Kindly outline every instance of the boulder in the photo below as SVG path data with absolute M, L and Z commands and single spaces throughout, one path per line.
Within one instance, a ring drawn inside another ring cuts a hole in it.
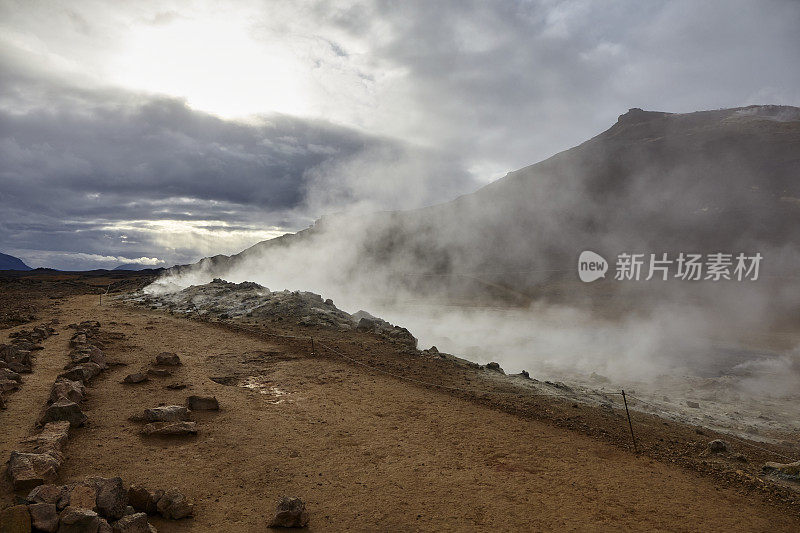
M 49 533 L 56 533 L 59 522 L 59 514 L 55 503 L 36 503 L 28 506 L 29 511 L 31 518 L 32 526 L 38 531 Z
M 61 463 L 61 459 L 50 454 L 20 453 L 22 452 L 12 451 L 8 463 L 8 473 L 12 481 L 15 490 L 31 491 L 36 486 L 52 482 L 56 478 L 58 469 Z
M 161 352 L 156 356 L 155 360 L 155 364 L 159 366 L 177 366 L 181 364 L 180 358 L 176 353 L 168 352 Z
M 25 500 L 28 504 L 47 503 L 56 505 L 59 510 L 63 509 L 68 503 L 68 492 L 64 486 L 58 486 L 51 484 L 44 484 L 36 487 L 30 491 Z
M 138 513 L 127 515 L 112 523 L 113 533 L 149 533 L 150 529 L 150 525 L 148 522 L 148 517 L 146 513 L 142 512 Z
M 206 410 L 219 410 L 219 403 L 215 396 L 206 396 L 192 395 L 187 398 L 186 402 L 188 408 L 193 411 Z
M 184 421 L 189 420 L 190 414 L 189 410 L 185 406 L 172 405 L 146 409 L 144 412 L 144 417 L 147 422 L 167 422 Z
M 179 519 L 191 516 L 193 513 L 193 504 L 181 493 L 175 488 L 171 488 L 162 495 L 157 504 L 157 510 L 162 517 L 169 519 Z
M 687 400 L 686 403 L 687 407 L 696 409 L 700 407 L 700 405 L 698 402 Z
M 146 424 L 143 430 L 143 434 L 150 436 L 172 436 L 195 435 L 197 434 L 198 430 L 195 422 L 185 421 L 181 421 L 177 422 L 157 422 Z
M 27 505 L 16 505 L 7 508 L 0 511 L 0 530 L 4 533 L 30 533 L 31 529 L 31 517 Z
M 61 512 L 58 533 L 98 533 L 101 523 L 101 519 L 98 514 L 91 510 L 83 508 L 68 506 Z
M 100 366 L 92 362 L 86 362 L 74 366 L 58 375 L 58 379 L 66 379 L 74 381 L 79 381 L 83 383 L 89 382 L 101 372 Z
M 48 422 L 63 421 L 68 421 L 72 427 L 78 427 L 83 425 L 87 419 L 86 415 L 82 412 L 77 404 L 67 399 L 62 398 L 47 407 L 44 413 L 40 419 L 40 424 L 47 424 Z
M 87 483 L 77 483 L 69 492 L 69 506 L 77 508 L 96 510 L 97 488 L 94 486 Z
M 764 474 L 772 474 L 779 478 L 790 481 L 800 482 L 800 461 L 796 462 L 784 464 L 773 462 L 769 462 L 765 464 L 762 470 Z
M 149 514 L 155 514 L 157 511 L 157 503 L 163 494 L 163 491 L 159 491 L 153 492 L 139 485 L 131 485 L 128 490 L 128 502 L 136 511 L 140 511 Z
M 497 362 L 490 362 L 486 364 L 486 369 L 489 370 L 497 372 L 502 374 L 506 374 L 505 373 Z
M 728 451 L 728 445 L 726 441 L 720 439 L 716 439 L 708 442 L 708 450 L 713 453 L 722 453 Z
M 273 518 L 269 524 L 269 527 L 289 527 L 298 528 L 307 527 L 309 520 L 309 515 L 305 507 L 305 503 L 302 499 L 298 498 L 283 497 L 278 503 L 276 512 Z
M 121 383 L 128 384 L 136 384 L 148 381 L 147 375 L 141 372 L 131 374 L 127 375 L 122 381 Z
M 83 400 L 85 393 L 85 387 L 81 381 L 62 378 L 56 381 L 51 388 L 50 396 L 48 400 L 49 404 L 55 403 L 60 399 L 66 399 L 75 403 L 79 403 Z
M 28 438 L 24 442 L 32 444 L 34 453 L 47 453 L 52 455 L 51 451 L 60 454 L 64 445 L 68 439 L 70 426 L 70 422 L 66 421 L 58 421 L 56 422 L 50 422 L 45 425 L 39 434 Z
M 87 344 L 87 336 L 83 333 L 75 333 L 69 343 L 69 346 L 72 348 L 79 347 Z
M 114 520 L 122 518 L 125 514 L 125 510 L 128 504 L 127 492 L 124 487 L 121 477 L 115 477 L 106 480 L 102 483 L 97 493 L 96 500 L 96 506 L 99 513 L 105 517 Z

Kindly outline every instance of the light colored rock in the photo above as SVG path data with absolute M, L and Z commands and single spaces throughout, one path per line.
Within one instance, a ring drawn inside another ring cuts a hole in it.
M 287 527 L 298 528 L 307 527 L 309 520 L 309 515 L 305 507 L 305 503 L 301 498 L 287 497 L 283 497 L 278 503 L 277 509 L 275 515 L 269 525 L 269 527 Z
M 189 420 L 190 414 L 188 409 L 184 406 L 172 405 L 170 406 L 166 406 L 147 409 L 144 412 L 144 417 L 147 422 L 167 422 L 184 421 Z
M 54 403 L 61 399 L 66 399 L 75 403 L 79 403 L 83 400 L 85 393 L 85 387 L 80 381 L 76 381 L 65 379 L 58 379 L 53 385 L 51 389 L 50 396 L 48 400 L 48 404 Z
M 191 516 L 193 513 L 193 504 L 180 492 L 175 488 L 171 488 L 160 498 L 157 504 L 157 510 L 162 517 L 169 519 L 179 519 Z
M 800 482 L 800 461 L 796 462 L 783 464 L 784 463 L 770 462 L 765 464 L 762 470 L 764 474 L 772 474 L 778 477 L 789 481 Z
M 58 533 L 98 533 L 102 519 L 93 511 L 87 509 L 68 506 L 61 512 Z
M 112 524 L 113 530 L 114 533 L 149 533 L 149 525 L 147 515 L 146 513 L 141 512 L 122 517 L 122 518 Z
M 31 491 L 34 488 L 39 485 L 50 483 L 56 478 L 58 469 L 61 463 L 60 458 L 54 456 L 50 454 L 44 454 L 24 453 L 12 451 L 8 464 L 8 472 L 13 484 L 15 490 Z
M 60 454 L 68 439 L 70 426 L 70 421 L 59 421 L 55 422 L 50 422 L 45 425 L 40 433 L 28 438 L 23 442 L 34 444 L 33 453 L 49 453 L 53 452 Z
M 143 430 L 143 434 L 151 436 L 173 436 L 194 435 L 198 432 L 197 427 L 195 422 L 185 421 L 180 421 L 176 422 L 157 422 L 146 424 Z

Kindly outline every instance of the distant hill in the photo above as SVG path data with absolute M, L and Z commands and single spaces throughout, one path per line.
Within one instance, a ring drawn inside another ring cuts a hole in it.
M 32 270 L 31 267 L 27 266 L 23 261 L 16 257 L 6 254 L 0 253 L 0 270 L 23 270 L 25 271 Z
M 112 270 L 120 270 L 137 271 L 142 270 L 153 269 L 154 267 L 148 265 L 144 265 L 132 263 L 123 264 L 116 267 Z

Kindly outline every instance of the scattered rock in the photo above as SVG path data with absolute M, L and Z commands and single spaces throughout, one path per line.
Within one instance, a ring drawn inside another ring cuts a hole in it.
M 49 533 L 56 533 L 59 522 L 59 516 L 57 508 L 54 503 L 38 503 L 27 506 L 30 514 L 32 526 L 38 531 Z
M 85 383 L 89 382 L 101 372 L 100 366 L 92 362 L 86 362 L 73 366 L 67 370 L 58 375 L 57 377 L 74 381 L 78 381 Z
M 177 366 L 181 364 L 180 358 L 176 353 L 166 352 L 161 352 L 156 356 L 155 360 L 155 364 L 159 366 Z
M 530 375 L 529 374 L 526 370 L 522 370 L 519 375 L 526 379 L 530 379 Z
M 27 438 L 23 442 L 33 444 L 33 453 L 45 453 L 53 455 L 61 453 L 64 445 L 68 439 L 70 426 L 70 422 L 66 421 L 58 421 L 56 422 L 50 422 L 45 425 L 40 433 L 32 437 Z
M 85 483 L 78 483 L 69 491 L 69 506 L 83 509 L 96 510 L 97 489 L 95 487 Z
M 96 500 L 96 505 L 100 514 L 110 519 L 118 519 L 123 517 L 128 503 L 127 492 L 124 488 L 122 479 L 119 477 L 114 477 L 103 481 L 97 493 Z
M 176 382 L 174 383 L 169 384 L 164 387 L 170 390 L 182 390 L 187 388 L 187 384 L 181 383 Z
M 700 403 L 688 400 L 687 399 L 686 404 L 687 406 L 691 408 L 696 408 L 694 409 L 700 408 Z
M 143 434 L 151 436 L 172 436 L 193 435 L 197 434 L 197 427 L 195 422 L 182 421 L 180 422 L 156 422 L 147 424 L 143 430 Z
M 764 474 L 772 474 L 781 479 L 797 482 L 800 482 L 800 461 L 786 464 L 773 462 L 769 462 L 764 465 L 762 470 Z
M 294 498 L 284 497 L 279 501 L 276 512 L 268 527 L 289 527 L 298 528 L 307 527 L 309 520 L 309 515 L 305 507 L 305 502 L 299 498 Z
M 31 530 L 31 517 L 27 505 L 15 505 L 0 511 L 0 530 L 4 533 L 29 533 Z
M 193 411 L 204 410 L 219 410 L 219 403 L 215 396 L 204 396 L 192 395 L 187 398 L 186 402 L 188 408 Z
M 68 498 L 69 494 L 65 487 L 51 484 L 44 484 L 36 487 L 30 491 L 26 498 L 27 504 L 45 503 L 54 504 L 59 511 L 68 505 Z
M 128 490 L 128 499 L 129 503 L 136 511 L 140 511 L 149 514 L 155 514 L 157 511 L 157 502 L 163 494 L 163 491 L 159 491 L 153 492 L 141 486 L 135 485 L 131 485 Z
M 8 463 L 8 472 L 13 484 L 15 490 L 31 491 L 36 486 L 52 482 L 56 478 L 58 469 L 61 463 L 60 459 L 48 454 L 22 453 L 16 451 L 12 451 Z
M 708 442 L 708 450 L 713 453 L 722 453 L 728 451 L 728 445 L 726 441 L 720 439 L 716 439 Z
M 50 396 L 48 400 L 48 404 L 55 403 L 61 399 L 65 399 L 75 403 L 79 403 L 83 400 L 85 393 L 85 388 L 82 382 L 77 380 L 73 381 L 65 378 L 63 378 L 56 381 L 51 388 Z
M 165 492 L 162 497 L 158 500 L 157 509 L 161 516 L 168 519 L 179 519 L 191 516 L 193 513 L 193 504 L 181 493 L 177 489 L 173 488 Z
M 48 422 L 63 421 L 68 421 L 72 427 L 78 427 L 83 425 L 87 419 L 86 415 L 82 412 L 78 404 L 67 399 L 62 398 L 54 403 L 47 407 L 44 413 L 40 419 L 40 424 L 47 424 Z
M 58 533 L 98 533 L 101 523 L 101 519 L 96 512 L 88 509 L 69 506 L 61 512 Z
M 147 514 L 142 512 L 124 516 L 112 524 L 113 533 L 149 533 L 150 529 L 150 525 L 148 522 Z
M 123 379 L 121 383 L 130 384 L 136 384 L 148 381 L 147 375 L 141 372 L 130 374 Z
M 184 421 L 189 420 L 190 416 L 189 410 L 185 406 L 171 405 L 169 406 L 165 406 L 147 409 L 144 412 L 144 417 L 147 422 L 167 422 Z

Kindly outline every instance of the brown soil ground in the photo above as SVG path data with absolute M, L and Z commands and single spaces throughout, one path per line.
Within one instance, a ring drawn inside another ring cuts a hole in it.
M 769 487 L 753 474 L 764 457 L 752 452 L 748 466 L 704 456 L 698 446 L 714 436 L 698 436 L 695 428 L 679 427 L 637 414 L 636 425 L 644 452 L 636 456 L 629 448 L 620 415 L 537 395 L 527 399 L 501 383 L 439 361 L 412 359 L 386 342 L 363 333 L 345 334 L 263 324 L 242 326 L 198 321 L 110 302 L 101 307 L 95 294 L 64 297 L 61 304 L 39 310 L 40 323 L 57 317 L 62 325 L 83 320 L 100 320 L 103 331 L 124 333 L 125 338 L 107 347 L 108 358 L 128 364 L 111 368 L 92 383 L 84 408 L 90 422 L 71 433 L 60 475 L 61 483 L 91 475 L 120 476 L 127 482 L 158 488 L 178 487 L 196 501 L 195 518 L 172 522 L 151 518 L 160 531 L 263 531 L 281 494 L 304 497 L 311 515 L 310 530 L 327 531 L 800 531 L 800 514 L 785 491 Z M 0 412 L 0 456 L 5 457 L 32 428 L 54 378 L 67 361 L 69 334 L 63 333 L 47 340 L 21 390 L 6 397 L 8 409 Z M 162 404 L 183 404 L 188 394 L 214 394 L 223 408 L 217 413 L 194 413 L 201 431 L 197 437 L 159 440 L 139 436 L 140 426 L 128 418 L 145 408 Z M 126 374 L 144 369 L 160 351 L 177 351 L 184 363 L 171 376 L 132 386 L 119 383 Z M 241 377 L 255 376 L 261 390 L 218 384 L 209 377 Z M 315 334 L 318 354 L 311 355 L 309 342 L 269 336 L 274 332 Z M 452 384 L 468 390 L 457 393 L 389 376 L 386 371 L 408 378 Z M 4 478 L 0 487 L 0 508 L 14 501 L 9 482 Z M 358 365 L 329 352 L 328 345 L 374 368 Z M 174 381 L 188 384 L 184 391 L 165 388 Z M 17 327 L 0 331 L 0 343 L 4 341 Z

